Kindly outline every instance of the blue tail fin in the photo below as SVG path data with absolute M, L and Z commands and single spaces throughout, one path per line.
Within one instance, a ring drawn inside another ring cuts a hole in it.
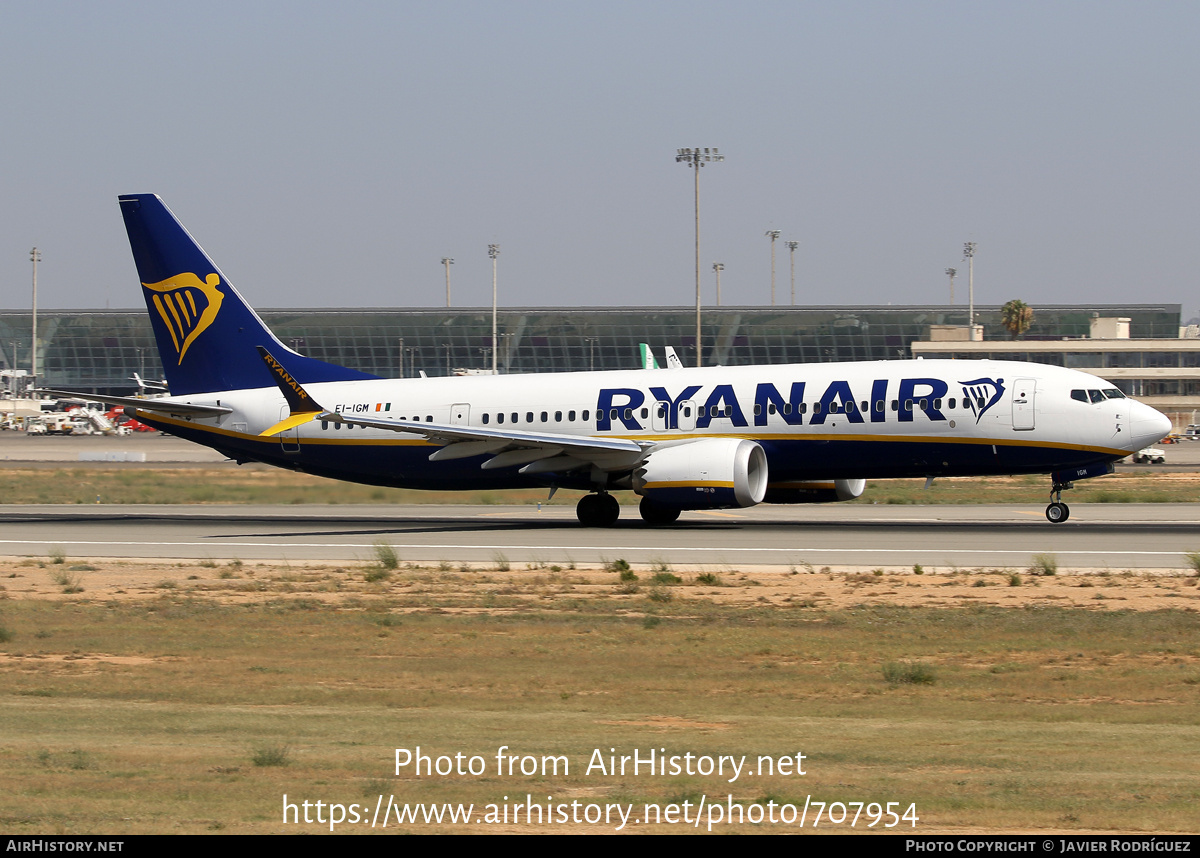
M 369 379 L 377 377 L 296 354 L 275 337 L 156 194 L 120 195 L 119 201 L 170 391 L 177 395 L 274 386 L 274 380 L 256 350 L 261 346 L 282 357 L 290 374 L 300 383 Z

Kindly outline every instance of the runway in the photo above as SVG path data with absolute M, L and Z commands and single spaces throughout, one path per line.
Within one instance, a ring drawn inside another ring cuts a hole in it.
M 623 508 L 621 521 L 612 529 L 581 528 L 571 506 L 242 506 L 12 506 L 0 508 L 0 555 L 46 556 L 58 548 L 72 558 L 127 557 L 353 563 L 372 560 L 377 543 L 393 545 L 402 561 L 486 563 L 502 558 L 513 564 L 599 563 L 621 558 L 633 563 L 665 562 L 676 568 L 736 568 L 748 566 L 924 566 L 929 568 L 1026 567 L 1035 554 L 1054 554 L 1062 568 L 1114 569 L 1190 569 L 1185 553 L 1200 551 L 1200 504 L 1072 504 L 1070 521 L 1053 526 L 1044 519 L 1042 505 L 946 506 L 855 505 L 757 508 L 685 514 L 676 526 L 651 529 L 641 524 L 634 507 Z

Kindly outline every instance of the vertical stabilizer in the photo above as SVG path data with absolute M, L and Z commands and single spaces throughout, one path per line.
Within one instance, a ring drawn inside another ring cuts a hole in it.
M 266 346 L 284 362 L 299 383 L 368 379 L 375 376 L 298 355 L 280 343 L 156 194 L 120 195 L 119 201 L 167 381 L 172 394 L 177 395 L 274 386 L 274 381 L 256 349 Z

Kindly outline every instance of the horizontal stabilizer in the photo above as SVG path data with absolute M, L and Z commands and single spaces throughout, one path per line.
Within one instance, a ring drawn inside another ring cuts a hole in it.
M 126 397 L 47 389 L 43 389 L 34 392 L 61 398 L 70 398 L 103 403 L 149 413 L 189 417 L 215 417 L 232 413 L 232 409 L 224 406 L 174 401 L 170 399 Z

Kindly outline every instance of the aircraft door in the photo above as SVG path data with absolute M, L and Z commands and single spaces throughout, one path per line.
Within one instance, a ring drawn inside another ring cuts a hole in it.
M 668 430 L 669 426 L 670 402 L 658 401 L 654 403 L 651 420 L 651 427 L 653 432 L 664 432 Z
M 470 404 L 465 403 L 458 403 L 451 406 L 450 421 L 450 425 L 469 425 Z
M 678 404 L 677 421 L 678 429 L 684 431 L 692 431 L 696 428 L 697 416 L 697 407 L 695 401 L 691 400 L 686 400 Z
M 1013 429 L 1017 431 L 1027 431 L 1035 429 L 1035 401 L 1036 383 L 1035 379 L 1022 378 L 1015 381 L 1013 385 L 1012 413 Z
M 296 426 L 282 432 L 278 436 L 280 440 L 282 452 L 288 454 L 296 454 L 300 452 L 299 428 L 300 427 Z M 290 408 L 285 404 L 280 410 L 280 421 L 288 418 L 291 414 Z

